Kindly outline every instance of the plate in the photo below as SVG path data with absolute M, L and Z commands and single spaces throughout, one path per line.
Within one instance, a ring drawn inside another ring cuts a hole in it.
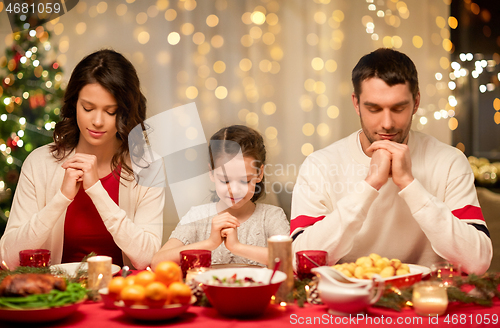
M 78 308 L 85 300 L 81 300 L 81 301 L 63 306 L 59 307 L 48 308 L 30 309 L 12 309 L 0 308 L 0 321 L 4 321 L 24 323 L 35 323 L 48 322 L 62 319 L 69 316 L 75 312 Z
M 260 266 L 252 264 L 238 263 L 229 263 L 227 264 L 212 264 L 210 268 L 213 269 L 234 268 L 265 268 L 264 266 Z
M 393 286 L 398 288 L 410 286 L 422 280 L 422 278 L 429 274 L 431 272 L 430 268 L 424 266 L 409 264 L 408 265 L 410 269 L 410 273 L 403 275 L 395 276 L 387 278 L 382 278 L 386 285 L 390 284 Z M 349 278 L 344 275 L 339 271 L 338 272 L 348 280 L 355 282 L 366 282 L 368 279 Z
M 423 277 L 430 273 L 431 269 L 424 266 L 409 264 L 408 265 L 410 269 L 410 273 L 408 274 L 386 278 L 383 279 L 386 284 L 391 284 L 392 286 L 400 288 L 410 286 L 422 280 Z
M 175 304 L 167 305 L 162 308 L 151 308 L 143 305 L 139 305 L 125 306 L 123 301 L 115 302 L 115 305 L 123 311 L 126 315 L 130 317 L 138 320 L 149 321 L 155 321 L 166 320 L 171 319 L 177 317 L 186 312 L 190 305 L 196 301 L 196 297 L 192 296 L 190 304 Z
M 71 263 L 65 263 L 61 264 L 53 265 L 49 268 L 54 271 L 59 269 L 67 272 L 67 274 L 71 276 L 75 275 L 75 274 L 79 267 L 81 263 L 82 262 L 73 262 Z M 112 268 L 111 269 L 112 275 L 114 275 L 120 271 L 121 269 L 118 265 L 112 264 Z M 88 266 L 88 264 L 83 262 L 82 269 L 87 270 Z

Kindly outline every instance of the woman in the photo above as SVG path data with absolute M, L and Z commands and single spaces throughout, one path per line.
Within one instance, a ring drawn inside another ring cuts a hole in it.
M 0 242 L 1 257 L 11 269 L 19 265 L 19 251 L 25 249 L 45 248 L 50 250 L 52 264 L 81 261 L 83 257 L 92 251 L 98 254 L 111 256 L 116 265 L 131 264 L 138 269 L 144 269 L 149 265 L 154 254 L 161 247 L 164 197 L 164 189 L 141 186 L 135 181 L 129 157 L 128 133 L 139 124 L 143 124 L 146 114 L 146 100 L 140 90 L 139 80 L 132 64 L 120 54 L 111 50 L 100 50 L 86 57 L 75 67 L 68 84 L 61 113 L 61 120 L 56 125 L 54 133 L 54 143 L 38 148 L 29 155 L 23 165 L 6 230 Z

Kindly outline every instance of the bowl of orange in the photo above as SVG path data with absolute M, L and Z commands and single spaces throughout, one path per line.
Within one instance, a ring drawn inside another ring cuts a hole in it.
M 286 278 L 286 274 L 280 271 L 276 271 L 272 280 L 269 284 L 269 279 L 271 278 L 272 270 L 265 268 L 241 268 L 235 268 L 215 269 L 197 275 L 193 280 L 200 283 L 209 301 L 216 310 L 222 315 L 230 317 L 255 317 L 263 314 L 268 306 L 272 297 L 276 292 L 281 284 Z
M 180 267 L 174 262 L 166 261 L 158 264 L 154 271 L 146 270 L 141 271 L 135 275 L 126 278 L 118 277 L 113 278 L 109 284 L 108 289 L 109 293 L 115 300 L 114 305 L 122 310 L 128 316 L 135 319 L 153 321 L 170 319 L 179 316 L 186 311 L 195 299 L 192 295 L 190 287 L 182 282 L 182 273 Z

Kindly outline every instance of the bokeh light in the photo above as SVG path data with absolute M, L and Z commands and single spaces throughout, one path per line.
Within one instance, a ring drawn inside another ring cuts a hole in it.
M 334 119 L 338 117 L 339 115 L 339 110 L 337 106 L 331 105 L 327 110 L 327 115 L 332 119 Z
M 307 156 L 314 152 L 314 146 L 310 143 L 306 143 L 302 145 L 301 149 L 301 153 L 305 156 Z
M 222 61 L 216 61 L 213 66 L 214 73 L 215 72 L 219 74 L 223 73 L 226 69 L 226 64 Z
M 314 134 L 315 130 L 315 129 L 314 125 L 310 123 L 303 124 L 302 131 L 305 136 L 310 136 Z
M 245 72 L 250 70 L 252 68 L 252 64 L 251 60 L 247 58 L 243 58 L 240 62 L 239 65 L 240 69 Z
M 179 33 L 175 32 L 170 32 L 167 39 L 169 44 L 174 45 L 178 44 L 180 41 L 180 37 Z
M 215 89 L 215 95 L 218 99 L 222 99 L 221 100 L 226 98 L 228 94 L 227 88 L 223 86 L 220 86 Z
M 271 115 L 275 113 L 276 111 L 276 104 L 273 102 L 267 102 L 263 104 L 261 109 L 264 114 L 267 115 Z
M 212 14 L 208 16 L 206 20 L 206 24 L 210 27 L 214 27 L 218 25 L 219 24 L 219 20 L 218 16 Z

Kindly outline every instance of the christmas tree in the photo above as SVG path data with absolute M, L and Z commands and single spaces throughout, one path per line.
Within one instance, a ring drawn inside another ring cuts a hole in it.
M 7 42 L 7 47 L 4 56 L 0 56 L 0 235 L 2 234 L 1 223 L 7 219 L 10 213 L 10 208 L 23 161 L 32 150 L 45 144 L 52 142 L 52 133 L 59 114 L 64 92 L 64 86 L 62 80 L 62 71 L 56 60 L 56 50 L 50 41 L 50 34 L 42 24 L 46 21 L 35 21 L 36 17 L 25 17 L 25 21 L 29 20 L 29 26 L 33 27 L 24 31 L 21 25 L 20 31 L 12 34 L 11 43 Z M 26 26 L 22 16 L 17 21 Z

